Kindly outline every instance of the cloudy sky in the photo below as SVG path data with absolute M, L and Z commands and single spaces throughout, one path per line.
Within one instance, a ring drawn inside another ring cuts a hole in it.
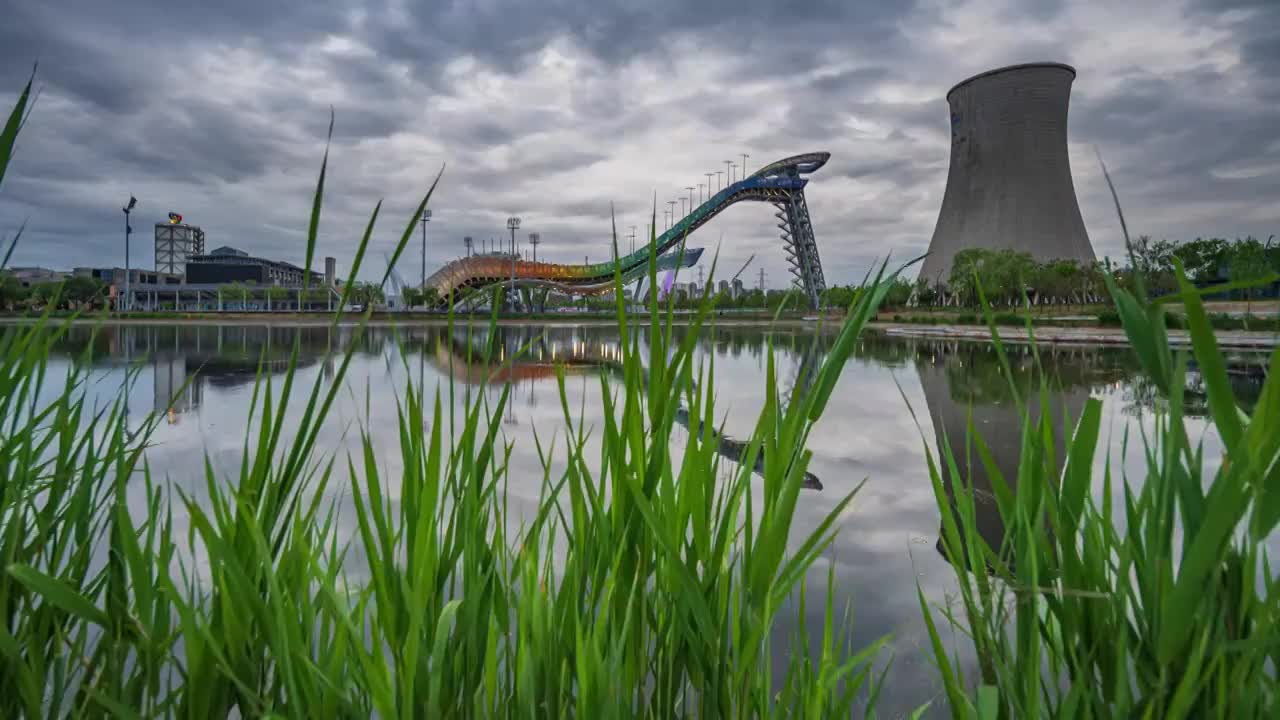
M 812 178 L 808 196 L 828 282 L 849 282 L 890 251 L 901 259 L 926 249 L 944 189 L 949 148 L 945 91 L 958 80 L 998 65 L 1039 60 L 1063 61 L 1077 67 L 1070 118 L 1072 168 L 1085 221 L 1099 255 L 1117 254 L 1120 236 L 1092 149 L 1100 150 L 1114 174 L 1132 231 L 1173 239 L 1280 233 L 1280 7 L 1276 0 L 946 1 L 583 0 L 412 2 L 408 0 L 113 0 L 0 0 L 0 101 L 9 106 L 37 59 L 40 97 L 0 193 L 0 239 L 29 224 L 12 264 L 53 266 L 123 264 L 121 206 L 131 193 L 139 197 L 133 262 L 151 263 L 150 226 L 174 209 L 205 228 L 212 246 L 228 244 L 265 256 L 301 262 L 309 208 L 332 106 L 337 115 L 319 249 L 347 264 L 374 203 L 386 200 L 364 277 L 378 276 L 413 207 L 442 163 L 448 166 L 432 204 L 428 265 L 463 253 L 462 236 L 500 237 L 511 213 L 543 238 L 539 256 L 567 262 L 606 256 L 611 203 L 622 234 L 643 233 L 655 195 L 661 207 L 745 152 L 752 167 L 793 153 L 828 149 L 833 160 Z M 770 207 L 743 204 L 713 220 L 695 239 L 735 268 L 753 254 L 774 287 L 787 278 Z M 407 279 L 419 274 L 417 245 L 399 269 Z

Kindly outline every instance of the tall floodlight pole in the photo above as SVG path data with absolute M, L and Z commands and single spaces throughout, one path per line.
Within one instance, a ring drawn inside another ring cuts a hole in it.
M 473 238 L 470 236 L 464 236 L 464 245 L 466 249 L 467 258 L 468 257 L 472 256 Z
M 723 179 L 724 171 L 717 170 L 715 174 L 716 174 L 717 178 L 717 190 L 723 189 Z
M 540 244 L 540 233 L 529 233 L 529 242 L 532 247 L 533 262 L 537 263 L 537 257 L 536 253 L 538 244 Z
M 685 196 L 680 198 L 681 212 L 681 218 L 683 219 L 689 213 L 686 209 L 686 200 Z
M 675 210 L 676 200 L 669 200 L 667 205 L 670 205 L 670 221 L 668 225 L 668 229 L 674 228 L 675 220 Z
M 746 179 L 747 167 L 747 162 L 749 155 L 743 152 L 740 156 L 744 159 L 741 166 L 742 170 L 742 179 Z
M 631 230 L 630 237 L 630 247 L 629 254 L 634 253 L 635 251 L 636 226 L 631 226 L 630 229 Z
M 705 185 L 699 182 L 698 187 L 699 196 L 698 194 L 699 202 L 699 206 L 705 202 L 704 195 L 704 189 L 707 189 Z
M 123 305 L 125 310 L 130 309 L 129 297 L 131 288 L 130 281 L 130 237 L 132 230 L 130 222 L 130 213 L 135 207 L 137 202 L 135 197 L 131 195 L 127 205 L 122 209 L 126 218 L 125 267 L 124 290 L 124 295 L 125 299 Z M 121 309 L 121 304 L 118 299 L 117 304 L 117 312 Z
M 732 173 L 732 169 L 735 165 L 732 160 L 725 160 L 726 167 L 727 185 L 731 185 L 733 181 Z
M 689 192 L 688 196 L 689 212 L 692 212 L 694 208 L 693 199 L 693 193 L 696 188 L 693 186 L 686 186 L 685 189 Z
M 707 179 L 706 187 L 707 191 L 707 196 L 709 200 L 713 192 L 712 191 L 711 179 L 716 173 L 712 173 L 704 173 L 704 175 Z
M 511 235 L 511 299 L 513 311 L 516 305 L 514 292 L 515 290 L 515 265 L 516 261 L 515 244 L 515 232 L 520 226 L 520 218 L 516 216 L 512 216 L 507 219 L 507 227 L 510 231 Z
M 421 270 L 421 277 L 420 288 L 425 288 L 426 268 L 426 252 L 427 224 L 432 216 L 432 211 L 428 209 L 423 211 L 421 218 L 422 226 Z

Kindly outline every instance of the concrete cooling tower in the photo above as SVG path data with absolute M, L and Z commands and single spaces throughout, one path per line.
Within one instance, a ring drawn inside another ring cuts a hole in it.
M 1075 196 L 1067 149 L 1067 120 L 1071 86 L 1076 74 L 1071 66 L 1055 63 L 1036 63 L 1010 66 L 985 72 L 960 82 L 947 93 L 952 137 L 949 173 L 941 210 L 920 277 L 935 285 L 946 284 L 956 252 L 968 248 L 1009 249 L 1028 252 L 1038 260 L 1073 259 L 1091 263 L 1095 258 Z

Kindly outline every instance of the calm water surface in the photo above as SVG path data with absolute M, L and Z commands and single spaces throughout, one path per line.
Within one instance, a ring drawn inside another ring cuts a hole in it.
M 892 717 L 931 698 L 939 709 L 941 698 L 916 597 L 917 583 L 932 602 L 944 603 L 955 588 L 955 573 L 937 547 L 940 523 L 924 456 L 943 431 L 960 438 L 971 416 L 1007 477 L 1017 472 L 1019 429 L 1008 381 L 1000 372 L 994 351 L 984 344 L 894 339 L 871 335 L 861 341 L 810 441 L 812 480 L 802 494 L 792 537 L 796 546 L 858 483 L 866 482 L 844 514 L 828 558 L 811 572 L 807 607 L 795 601 L 783 611 L 780 637 L 793 633 L 802 610 L 808 629 L 820 640 L 827 568 L 834 567 L 838 606 L 852 606 L 856 647 L 890 633 L 894 664 L 880 707 Z M 357 445 L 360 426 L 367 426 L 391 483 L 399 470 L 396 401 L 411 380 L 447 390 L 452 379 L 460 408 L 462 388 L 476 388 L 487 371 L 468 361 L 466 329 L 373 327 L 357 342 L 355 328 L 224 325 L 106 326 L 93 338 L 89 327 L 75 327 L 51 364 L 66 366 L 92 344 L 94 398 L 105 403 L 118 392 L 131 365 L 141 369 L 129 390 L 131 418 L 140 423 L 151 412 L 164 415 L 147 458 L 154 472 L 198 499 L 202 496 L 201 458 L 206 455 L 221 475 L 232 476 L 240 462 L 248 408 L 261 357 L 266 373 L 282 373 L 295 337 L 301 339 L 302 361 L 295 387 L 297 407 L 317 376 L 333 379 L 339 352 L 354 342 L 357 350 L 338 404 L 322 430 L 321 449 L 340 453 Z M 509 494 L 513 524 L 537 505 L 542 475 L 533 433 L 545 444 L 559 432 L 557 447 L 563 449 L 563 419 L 554 372 L 556 361 L 566 365 L 570 409 L 581 409 L 588 427 L 600 420 L 601 377 L 613 379 L 619 334 L 608 326 L 499 327 L 503 356 L 532 341 L 528 357 L 492 377 L 491 383 L 513 382 L 513 400 L 501 429 L 514 444 Z M 748 439 L 764 400 L 768 343 L 772 339 L 784 400 L 804 393 L 832 340 L 829 334 L 758 327 L 724 327 L 705 334 L 697 348 L 702 357 L 715 360 L 716 414 L 729 440 L 721 448 L 730 462 L 737 456 L 733 438 Z M 1123 435 L 1149 425 L 1154 401 L 1127 349 L 1042 348 L 1042 361 L 1056 385 L 1051 402 L 1056 414 L 1078 415 L 1090 395 L 1102 399 L 1104 432 L 1113 466 L 1141 467 L 1136 448 L 1121 458 Z M 1260 389 L 1259 357 L 1233 357 L 1238 394 L 1247 405 Z M 1012 349 L 1014 384 L 1027 389 L 1033 381 L 1033 359 L 1024 349 Z M 330 491 L 344 512 L 345 532 L 356 532 L 345 483 L 332 483 Z M 999 519 L 987 512 L 980 530 L 998 539 Z M 1210 432 L 1205 434 L 1206 458 L 1216 458 L 1217 438 Z M 773 665 L 785 666 L 781 642 Z M 186 534 L 183 519 L 175 518 L 176 530 Z M 1191 385 L 1193 405 L 1204 400 Z M 1196 420 L 1192 432 L 1204 433 L 1204 423 Z M 348 571 L 357 577 L 368 569 L 354 566 Z

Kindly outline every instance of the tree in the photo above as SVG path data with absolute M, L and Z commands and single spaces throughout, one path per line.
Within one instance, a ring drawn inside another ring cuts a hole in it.
M 9 311 L 14 310 L 30 297 L 30 291 L 15 278 L 7 274 L 0 274 L 0 308 Z
M 357 282 L 352 285 L 349 300 L 354 304 L 362 306 L 376 305 L 384 302 L 384 296 L 382 288 L 377 284 L 366 282 Z
M 1232 246 L 1229 262 L 1229 273 L 1231 282 L 1251 282 L 1260 280 L 1270 274 L 1270 268 L 1263 245 L 1253 237 L 1238 241 Z M 1246 316 L 1251 312 L 1251 301 L 1257 289 L 1256 285 L 1248 287 L 1243 290 L 1247 301 L 1246 310 Z
M 405 307 L 415 307 L 422 304 L 423 298 L 423 292 L 417 288 L 411 287 L 405 287 L 401 294 L 401 300 Z

